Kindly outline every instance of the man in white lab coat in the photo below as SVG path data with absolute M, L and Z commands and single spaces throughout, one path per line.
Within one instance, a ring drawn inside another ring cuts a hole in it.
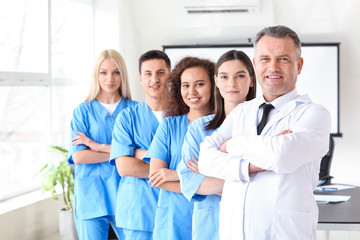
M 237 106 L 225 120 L 217 132 L 205 139 L 201 146 L 199 161 L 199 171 L 205 175 L 225 179 L 220 212 L 220 238 L 224 240 L 238 239 L 255 240 L 275 239 L 286 240 L 305 240 L 316 239 L 316 227 L 318 219 L 318 209 L 313 193 L 318 181 L 320 162 L 323 156 L 327 153 L 329 145 L 330 124 L 330 114 L 323 106 L 312 103 L 308 95 L 299 95 L 296 90 L 297 75 L 301 73 L 303 62 L 300 40 L 294 31 L 284 26 L 267 27 L 258 33 L 255 40 L 255 56 L 253 60 L 258 82 L 262 89 L 262 96 Z M 273 105 L 265 111 L 264 103 Z M 263 116 L 269 112 L 267 119 Z M 266 126 L 261 130 L 259 125 Z

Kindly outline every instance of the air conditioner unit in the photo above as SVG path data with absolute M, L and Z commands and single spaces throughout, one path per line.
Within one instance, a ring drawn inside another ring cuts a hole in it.
M 184 0 L 184 7 L 188 14 L 197 14 L 218 13 L 259 13 L 259 0 Z

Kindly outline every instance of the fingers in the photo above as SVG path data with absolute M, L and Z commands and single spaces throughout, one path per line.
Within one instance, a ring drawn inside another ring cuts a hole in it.
M 288 129 L 286 130 L 285 130 L 282 132 L 276 135 L 277 136 L 279 136 L 291 133 L 293 132 L 289 129 Z
M 73 145 L 78 145 L 82 144 L 81 139 L 78 135 L 77 137 L 72 138 L 72 140 L 71 140 Z
M 196 158 L 192 157 L 192 161 L 195 163 L 196 163 L 197 166 L 198 164 L 198 160 Z
M 160 173 L 158 172 L 154 172 L 152 175 L 151 177 L 150 175 L 149 182 L 150 183 L 152 187 L 155 187 L 159 186 L 162 179 L 162 177 Z
M 81 137 L 77 136 L 71 139 L 72 143 L 73 142 L 79 139 Z
M 75 129 L 75 133 L 76 133 L 82 136 L 85 136 L 85 134 L 76 130 Z
M 200 172 L 198 170 L 198 166 L 196 159 L 195 160 L 196 162 L 194 162 L 194 159 L 193 157 L 193 161 L 187 160 L 187 165 L 191 172 L 195 173 L 199 173 L 200 175 Z

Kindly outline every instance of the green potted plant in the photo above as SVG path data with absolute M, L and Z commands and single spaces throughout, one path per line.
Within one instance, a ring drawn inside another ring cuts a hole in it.
M 74 193 L 74 178 L 72 173 L 71 168 L 68 162 L 68 150 L 58 146 L 50 146 L 50 151 L 55 153 L 61 156 L 62 160 L 51 163 L 47 163 L 44 167 L 42 167 L 38 174 L 41 174 L 42 180 L 41 188 L 43 193 L 50 192 L 53 199 L 58 200 L 58 194 L 56 190 L 56 186 L 60 184 L 62 191 L 62 196 L 64 201 L 65 207 L 62 209 L 60 209 L 59 216 L 59 231 L 62 239 L 77 239 L 76 229 L 75 226 L 73 212 L 73 205 L 72 205 Z

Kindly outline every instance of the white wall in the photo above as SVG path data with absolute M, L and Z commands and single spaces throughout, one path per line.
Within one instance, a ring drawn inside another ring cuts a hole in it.
M 180 11 L 182 7 L 182 1 L 176 0 L 154 0 L 150 1 L 140 0 L 127 0 L 125 4 L 127 8 L 125 25 L 124 30 L 119 34 L 124 36 L 122 45 L 128 60 L 127 65 L 131 73 L 131 81 L 137 78 L 137 60 L 141 53 L 151 49 L 162 49 L 162 45 L 189 44 L 214 44 L 245 43 L 247 38 L 251 38 L 268 23 L 276 25 L 280 24 L 288 26 L 296 31 L 303 42 L 341 42 L 340 51 L 340 127 L 343 137 L 335 139 L 335 149 L 331 173 L 335 177 L 332 182 L 346 183 L 360 185 L 360 179 L 359 175 L 360 163 L 358 159 L 360 155 L 359 138 L 360 132 L 359 128 L 354 127 L 360 120 L 360 108 L 355 107 L 360 100 L 358 96 L 360 69 L 357 65 L 357 61 L 360 54 L 360 29 L 358 25 L 360 18 L 358 11 L 360 7 L 360 2 L 356 0 L 274 0 L 272 8 L 273 16 L 266 24 L 262 21 L 251 24 L 256 26 L 244 26 L 243 21 L 237 25 L 231 22 L 232 26 L 210 27 L 212 26 L 198 27 L 185 26 L 181 22 Z M 135 99 L 143 98 L 141 89 L 136 89 Z
M 59 226 L 59 210 L 64 207 L 64 203 L 61 199 L 61 196 L 59 196 L 59 200 L 55 200 L 48 198 L 26 206 L 4 213 L 0 214 L 0 239 L 7 240 L 15 240 L 19 239 L 28 240 L 41 240 L 53 235 L 54 233 L 58 232 Z

